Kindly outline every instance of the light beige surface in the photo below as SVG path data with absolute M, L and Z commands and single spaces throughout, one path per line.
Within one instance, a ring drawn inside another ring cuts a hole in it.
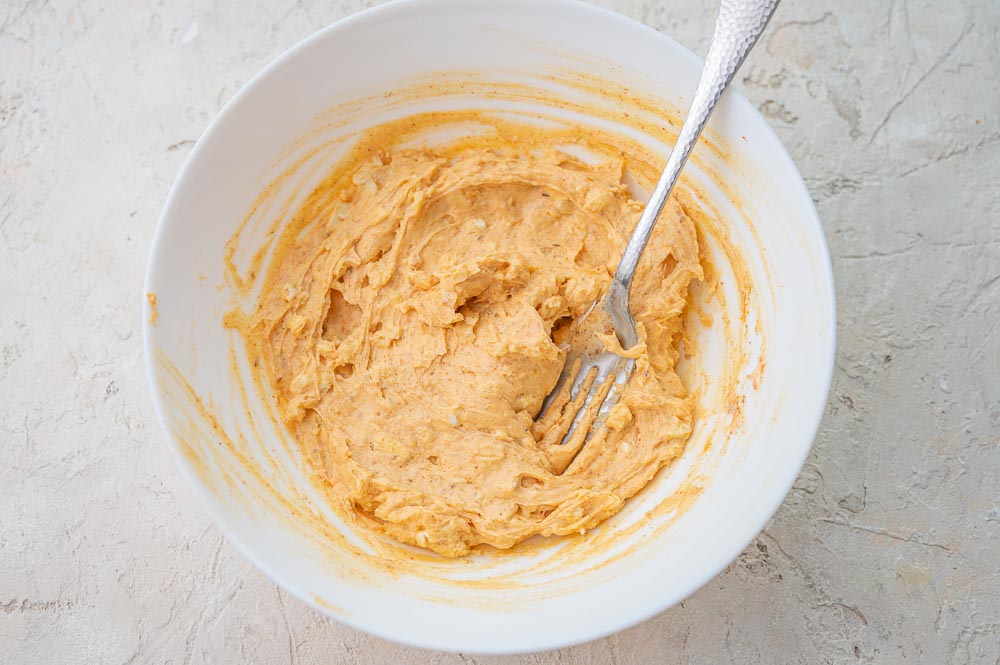
M 67 663 L 512 663 L 622 665 L 633 663 L 996 663 L 1000 657 L 1000 590 L 995 576 L 1000 549 L 1000 350 L 995 333 L 1000 314 L 1000 33 L 1000 7 L 991 0 L 829 3 L 812 0 L 786 2 L 737 83 L 774 124 L 805 175 L 825 224 L 838 285 L 840 341 L 831 401 L 814 453 L 774 522 L 729 569 L 683 604 L 644 624 L 595 643 L 521 659 L 437 654 L 392 645 L 328 621 L 280 591 L 227 545 L 178 475 L 153 415 L 140 353 L 141 284 L 151 235 L 164 198 L 195 138 L 241 83 L 288 46 L 364 2 L 151 3 L 149 11 L 124 1 L 67 3 L 10 1 L 0 4 L 0 568 L 0 661 L 21 664 Z M 704 53 L 715 3 L 608 0 L 607 4 L 647 22 Z

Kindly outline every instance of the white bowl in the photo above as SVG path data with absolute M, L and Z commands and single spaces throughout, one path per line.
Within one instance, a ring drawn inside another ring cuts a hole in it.
M 833 363 L 835 325 L 832 274 L 820 222 L 799 173 L 769 126 L 742 96 L 732 91 L 714 116 L 704 145 L 686 175 L 686 186 L 717 211 L 721 224 L 705 239 L 717 249 L 726 235 L 745 265 L 735 267 L 719 253 L 723 300 L 700 296 L 704 306 L 729 312 L 700 331 L 699 353 L 685 367 L 685 377 L 696 384 L 703 414 L 685 456 L 595 533 L 576 539 L 555 539 L 503 556 L 476 556 L 454 562 L 400 553 L 376 556 L 337 519 L 308 481 L 288 435 L 267 418 L 270 405 L 246 385 L 247 368 L 238 338 L 221 320 L 240 298 L 224 275 L 226 245 L 266 184 L 293 160 L 327 140 L 322 159 L 331 160 L 353 131 L 420 108 L 537 108 L 544 100 L 490 94 L 487 82 L 529 84 L 555 95 L 580 95 L 614 115 L 622 102 L 603 97 L 601 84 L 585 90 L 561 87 L 560 81 L 616 81 L 640 95 L 663 101 L 664 126 L 674 128 L 696 84 L 701 62 L 666 36 L 614 13 L 572 0 L 413 0 L 387 4 L 338 22 L 290 49 L 245 86 L 214 121 L 190 155 L 167 201 L 153 244 L 145 287 L 151 298 L 144 331 L 147 364 L 158 412 L 184 472 L 234 545 L 282 587 L 333 618 L 389 639 L 432 648 L 486 653 L 542 650 L 593 639 L 635 624 L 680 601 L 725 568 L 764 527 L 790 488 L 806 458 L 826 404 Z M 387 95 L 430 77 L 467 83 L 420 96 Z M 239 266 L 265 235 L 258 210 L 233 258 Z

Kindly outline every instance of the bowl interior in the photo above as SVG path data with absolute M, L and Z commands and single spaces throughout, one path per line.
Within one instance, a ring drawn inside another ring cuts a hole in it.
M 282 205 L 303 195 L 348 145 L 354 131 L 417 111 L 476 107 L 626 128 L 644 120 L 667 131 L 634 133 L 663 152 L 697 81 L 699 63 L 687 50 L 638 23 L 574 0 L 468 3 L 461 0 L 420 0 L 388 4 L 335 24 L 295 47 L 245 86 L 202 137 L 177 180 L 158 227 L 147 276 L 146 292 L 155 295 L 145 329 L 147 361 L 158 411 L 184 471 L 236 546 L 284 588 L 333 617 L 389 639 L 441 649 L 492 652 L 531 651 L 592 639 L 638 622 L 684 598 L 726 566 L 763 527 L 790 488 L 810 448 L 826 400 L 833 360 L 834 308 L 829 259 L 815 210 L 798 173 L 772 131 L 744 98 L 731 93 L 716 112 L 704 147 L 686 174 L 686 186 L 719 224 L 718 235 L 709 237 L 721 278 L 722 299 L 700 294 L 705 309 L 714 309 L 713 323 L 701 326 L 697 355 L 684 370 L 699 390 L 703 416 L 683 458 L 640 495 L 588 541 L 553 540 L 508 555 L 447 562 L 401 550 L 388 562 L 343 526 L 309 484 L 288 434 L 270 423 L 269 406 L 246 387 L 250 370 L 235 334 L 223 325 L 224 314 L 248 297 L 234 288 L 234 278 L 252 270 L 253 256 L 268 241 L 268 220 L 283 219 Z M 631 102 L 607 93 L 609 87 L 627 88 L 639 100 L 663 100 L 655 109 L 638 100 L 629 121 L 622 115 Z M 292 163 L 300 167 L 264 200 L 259 193 Z M 574 100 L 600 110 L 593 117 L 552 100 Z M 727 260 L 727 246 L 744 258 L 739 266 Z M 239 244 L 229 243 L 245 219 Z

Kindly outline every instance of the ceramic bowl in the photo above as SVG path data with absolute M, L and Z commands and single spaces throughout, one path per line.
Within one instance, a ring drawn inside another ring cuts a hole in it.
M 539 651 L 597 638 L 645 620 L 682 600 L 723 570 L 763 529 L 793 484 L 807 456 L 826 404 L 834 357 L 835 311 L 830 261 L 821 226 L 802 178 L 775 134 L 745 97 L 732 90 L 716 113 L 685 175 L 684 188 L 703 202 L 715 227 L 702 229 L 721 278 L 715 294 L 702 287 L 696 295 L 705 316 L 692 318 L 699 344 L 682 369 L 699 401 L 699 420 L 686 454 L 601 528 L 586 536 L 545 540 L 504 555 L 481 553 L 455 562 L 400 550 L 396 558 L 375 551 L 336 516 L 311 484 L 288 434 L 267 417 L 273 405 L 247 385 L 247 362 L 237 335 L 222 322 L 239 298 L 233 279 L 266 236 L 267 206 L 257 206 L 262 190 L 296 158 L 302 163 L 300 192 L 366 127 L 419 110 L 469 108 L 546 115 L 571 123 L 613 125 L 665 154 L 697 82 L 701 61 L 669 38 L 618 14 L 572 0 L 402 0 L 363 12 L 323 29 L 282 55 L 241 89 L 197 142 L 169 195 L 156 233 L 148 266 L 145 351 L 156 408 L 183 472 L 234 546 L 283 588 L 327 615 L 381 637 L 431 648 L 482 653 Z M 247 219 L 239 247 L 226 246 Z

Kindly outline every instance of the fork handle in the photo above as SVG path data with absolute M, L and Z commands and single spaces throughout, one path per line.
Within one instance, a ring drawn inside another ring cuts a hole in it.
M 630 288 L 639 260 L 652 232 L 654 225 L 679 177 L 682 169 L 708 120 L 747 55 L 759 38 L 778 5 L 779 0 L 722 0 L 712 39 L 702 72 L 689 110 L 663 172 L 656 185 L 618 264 L 609 292 L 611 309 L 628 312 Z

